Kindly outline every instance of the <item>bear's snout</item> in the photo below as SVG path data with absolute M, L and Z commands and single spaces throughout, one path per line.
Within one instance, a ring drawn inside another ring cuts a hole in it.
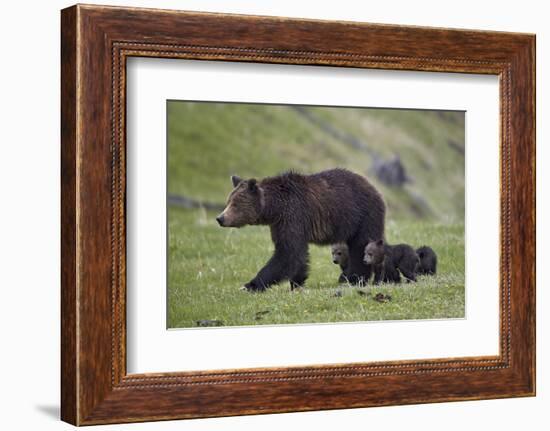
M 216 217 L 216 221 L 217 221 L 219 225 L 223 227 L 224 225 L 224 215 L 223 213 L 221 214 Z

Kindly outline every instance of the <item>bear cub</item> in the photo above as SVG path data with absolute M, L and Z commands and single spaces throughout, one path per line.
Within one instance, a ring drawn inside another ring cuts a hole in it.
M 437 255 L 431 247 L 427 246 L 422 246 L 416 250 L 416 254 L 418 255 L 419 259 L 419 264 L 416 271 L 418 274 L 427 275 L 435 275 L 437 268 Z
M 345 275 L 345 271 L 347 267 L 349 259 L 349 250 L 347 244 L 343 243 L 339 243 L 331 245 L 331 251 L 333 263 L 339 265 L 342 271 L 339 277 L 338 282 L 340 283 L 344 283 L 348 281 Z
M 370 241 L 365 248 L 365 252 L 364 259 L 366 264 L 373 265 L 374 273 L 374 284 L 379 284 L 381 281 L 399 283 L 401 280 L 400 273 L 406 278 L 408 282 L 412 281 L 416 282 L 416 276 L 415 271 L 419 263 L 419 259 L 415 251 L 410 245 L 404 244 L 390 245 L 385 243 L 383 239 L 376 241 Z

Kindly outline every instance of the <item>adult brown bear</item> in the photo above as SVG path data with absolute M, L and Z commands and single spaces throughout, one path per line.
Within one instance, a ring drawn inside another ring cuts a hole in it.
M 290 172 L 258 181 L 254 179 L 243 180 L 235 176 L 231 177 L 234 188 L 228 198 L 226 208 L 216 219 L 222 227 L 241 227 L 247 225 L 269 225 L 275 248 L 273 256 L 251 281 L 245 284 L 245 288 L 251 291 L 262 291 L 276 283 L 288 279 L 292 288 L 302 286 L 308 275 L 308 243 L 323 245 L 345 242 L 349 248 L 349 261 L 344 275 L 352 283 L 369 280 L 372 268 L 363 261 L 364 249 L 370 239 L 384 238 L 385 204 L 379 192 L 364 177 L 344 169 L 332 169 L 309 175 Z

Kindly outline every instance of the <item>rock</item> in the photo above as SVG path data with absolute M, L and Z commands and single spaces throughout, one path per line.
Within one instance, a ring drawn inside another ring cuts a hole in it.
M 404 166 L 402 163 L 399 155 L 395 155 L 392 159 L 388 160 L 379 159 L 375 160 L 372 168 L 376 177 L 383 183 L 392 187 L 403 187 L 404 183 L 411 182 L 410 178 L 407 174 Z

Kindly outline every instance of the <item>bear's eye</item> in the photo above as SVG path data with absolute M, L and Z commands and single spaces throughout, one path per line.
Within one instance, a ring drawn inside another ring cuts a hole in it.
M 339 257 L 342 253 L 341 252 L 337 252 L 337 254 Z
M 371 257 L 374 255 L 372 253 L 368 253 L 368 256 Z

